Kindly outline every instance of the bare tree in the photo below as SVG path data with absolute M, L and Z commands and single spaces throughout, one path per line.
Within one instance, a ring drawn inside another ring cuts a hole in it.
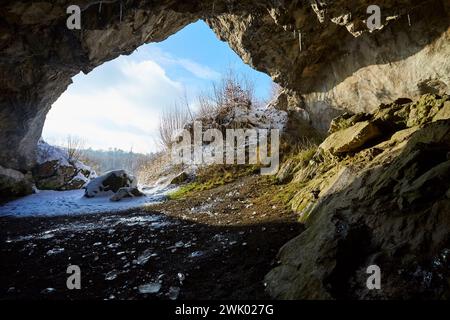
M 247 109 L 248 110 L 253 107 L 259 107 L 264 103 L 255 97 L 254 83 L 246 74 L 237 73 L 230 67 L 224 74 L 221 80 L 213 83 L 208 91 L 202 91 L 197 97 L 199 108 L 195 116 L 192 114 L 188 98 L 185 89 L 184 93 L 173 106 L 163 111 L 160 118 L 159 135 L 159 143 L 166 149 L 170 149 L 173 144 L 177 133 L 187 125 L 197 119 L 205 123 L 221 125 L 232 125 L 240 126 L 239 119 L 235 118 L 239 110 Z
M 66 149 L 68 156 L 68 160 L 71 161 L 79 161 L 80 159 L 83 155 L 83 151 L 85 147 L 85 140 L 78 136 L 70 135 L 68 135 L 66 139 Z
M 193 117 L 188 106 L 175 103 L 173 106 L 164 110 L 160 118 L 159 133 L 160 143 L 165 149 L 170 149 L 174 141 L 175 136 L 179 131 L 183 129 L 188 122 L 193 120 Z
M 203 91 L 198 96 L 199 110 L 197 116 L 199 118 L 208 118 L 230 113 L 235 107 L 246 108 L 259 105 L 260 103 L 256 98 L 254 92 L 254 82 L 244 74 L 240 74 L 229 68 L 219 82 L 213 82 L 209 91 Z

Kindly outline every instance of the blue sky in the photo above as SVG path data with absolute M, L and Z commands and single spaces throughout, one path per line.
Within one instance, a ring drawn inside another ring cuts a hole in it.
M 195 109 L 195 98 L 198 93 L 209 89 L 212 82 L 220 80 L 222 73 L 231 67 L 236 73 L 244 75 L 255 83 L 255 95 L 262 99 L 266 99 L 270 93 L 271 79 L 266 75 L 256 71 L 243 63 L 239 56 L 234 53 L 225 42 L 221 42 L 203 21 L 199 21 L 186 27 L 162 42 L 144 45 L 128 56 L 123 56 L 99 66 L 87 75 L 81 73 L 73 78 L 73 82 L 62 96 L 57 100 L 48 114 L 43 133 L 43 138 L 53 144 L 62 144 L 67 135 L 77 135 L 86 141 L 86 146 L 98 149 L 118 148 L 138 152 L 147 153 L 158 150 L 158 131 L 159 117 L 163 109 L 169 107 L 186 93 L 193 109 Z

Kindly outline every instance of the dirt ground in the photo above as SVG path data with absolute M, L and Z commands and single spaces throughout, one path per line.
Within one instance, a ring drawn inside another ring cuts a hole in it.
M 276 262 L 276 254 L 283 244 L 300 233 L 304 227 L 297 223 L 295 215 L 271 198 L 278 187 L 259 176 L 250 176 L 214 189 L 198 192 L 193 196 L 127 212 L 55 217 L 17 218 L 6 217 L 0 218 L 0 266 L 0 299 L 240 299 L 269 299 L 264 290 L 263 277 Z M 81 290 L 68 290 L 66 286 L 68 265 L 78 265 L 81 270 Z

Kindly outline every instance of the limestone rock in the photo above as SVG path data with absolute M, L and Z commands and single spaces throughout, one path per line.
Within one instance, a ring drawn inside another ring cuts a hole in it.
M 111 171 L 90 181 L 85 187 L 85 197 L 89 198 L 103 195 L 108 194 L 110 195 L 117 192 L 122 188 L 137 188 L 137 179 L 133 176 L 128 173 L 124 170 L 114 170 L 116 171 Z
M 329 136 L 319 147 L 322 151 L 328 152 L 335 155 L 352 152 L 356 151 L 362 147 L 367 143 L 372 140 L 382 135 L 377 126 L 371 121 L 362 121 L 364 122 L 359 122 L 352 126 L 348 128 L 334 133 Z
M 450 296 L 448 282 L 450 262 L 448 244 L 450 233 L 450 195 L 450 164 L 448 155 L 450 150 L 450 120 L 433 121 L 427 113 L 415 119 L 426 119 L 421 124 L 399 131 L 380 144 L 342 158 L 325 159 L 311 164 L 302 171 L 311 170 L 308 179 L 302 172 L 302 187 L 292 200 L 292 204 L 301 215 L 300 219 L 307 227 L 301 234 L 283 246 L 278 255 L 279 265 L 272 269 L 265 278 L 268 294 L 279 299 L 439 299 Z M 366 268 L 374 263 L 380 267 L 383 275 L 382 290 L 368 290 L 366 286 Z M 321 190 L 317 199 L 310 193 L 315 190 Z M 397 111 L 403 108 L 397 104 L 390 106 Z M 397 117 L 387 117 L 385 121 L 396 121 Z M 405 114 L 407 120 L 410 109 Z M 408 102 L 403 106 L 413 105 Z
M 81 189 L 88 181 L 97 176 L 94 170 L 77 160 L 70 158 L 67 152 L 57 147 L 49 145 L 43 141 L 39 141 L 38 145 L 37 164 L 32 170 L 34 180 L 37 188 L 43 190 L 55 190 L 59 191 L 68 190 Z
M 426 123 L 430 121 L 445 107 L 444 103 L 450 101 L 450 97 L 446 95 L 442 97 L 435 95 L 430 94 L 422 96 L 416 103 L 411 104 L 410 110 L 407 121 L 407 126 L 409 127 Z M 444 110 L 442 114 L 443 117 L 448 110 Z
M 450 100 L 448 101 L 446 101 L 443 106 L 433 118 L 433 121 L 448 119 L 450 119 Z
M 5 200 L 9 197 L 15 197 L 27 195 L 32 193 L 32 181 L 29 176 L 25 175 L 18 171 L 0 166 L 0 202 Z
M 383 16 L 397 18 L 383 20 L 381 29 L 371 33 L 363 22 L 367 17 L 365 7 L 373 3 L 367 0 L 357 2 L 321 0 L 319 5 L 309 2 L 256 0 L 244 1 L 206 0 L 199 6 L 196 2 L 176 1 L 142 2 L 129 0 L 120 11 L 118 2 L 103 2 L 103 10 L 99 11 L 98 3 L 80 1 L 82 12 L 82 33 L 66 28 L 66 8 L 73 3 L 65 1 L 15 2 L 5 3 L 0 11 L 1 25 L 0 100 L 0 162 L 2 166 L 18 170 L 30 170 L 36 163 L 35 150 L 48 111 L 57 98 L 65 91 L 73 76 L 81 71 L 87 73 L 103 63 L 124 54 L 128 54 L 144 43 L 162 41 L 191 22 L 204 19 L 221 40 L 227 41 L 233 50 L 247 63 L 259 71 L 267 73 L 285 89 L 287 106 L 305 109 L 313 126 L 323 133 L 328 129 L 331 119 L 347 110 L 355 113 L 372 111 L 382 102 L 387 102 L 403 96 L 413 97 L 426 93 L 442 94 L 450 88 L 449 3 L 445 0 L 429 0 L 414 4 L 409 15 L 414 17 L 414 28 L 410 27 L 404 13 L 399 14 L 397 7 L 411 7 L 409 0 L 385 1 Z M 297 34 L 301 29 L 304 34 L 304 43 L 300 52 Z
M 119 201 L 125 198 L 139 197 L 144 196 L 144 192 L 143 194 L 137 187 L 122 187 L 124 188 L 120 188 L 110 199 L 112 201 Z
M 333 134 L 333 133 L 341 130 L 346 129 L 354 125 L 358 122 L 364 121 L 372 119 L 372 115 L 364 113 L 352 114 L 347 112 L 335 118 L 331 121 L 330 128 L 328 132 L 329 134 Z

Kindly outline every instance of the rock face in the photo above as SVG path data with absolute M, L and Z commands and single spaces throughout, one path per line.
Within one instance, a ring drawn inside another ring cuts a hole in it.
M 127 54 L 143 43 L 161 41 L 197 19 L 204 19 L 222 40 L 227 41 L 246 63 L 272 76 L 274 80 L 285 88 L 286 100 L 291 107 L 301 107 L 309 112 L 312 123 L 324 132 L 332 118 L 346 110 L 356 112 L 373 110 L 381 102 L 387 102 L 402 96 L 414 96 L 425 93 L 438 93 L 448 90 L 450 82 L 449 2 L 445 0 L 413 1 L 401 0 L 397 1 L 387 0 L 378 2 L 382 15 L 382 29 L 370 33 L 364 22 L 367 18 L 366 10 L 371 1 L 332 1 L 326 0 L 306 2 L 292 1 L 240 1 L 210 0 L 198 2 L 169 0 L 156 2 L 124 1 L 93 2 L 78 1 L 82 11 L 82 30 L 69 30 L 66 26 L 68 1 L 11 2 L 2 4 L 0 48 L 2 59 L 0 63 L 0 165 L 17 170 L 30 170 L 35 164 L 35 152 L 46 115 L 52 104 L 71 82 L 70 78 L 80 71 L 87 73 L 97 66 L 122 54 Z M 303 44 L 300 51 L 299 34 Z
M 382 139 L 375 145 L 370 143 L 361 145 L 358 152 L 348 154 L 344 157 L 322 158 L 319 151 L 309 165 L 294 173 L 293 186 L 299 185 L 298 192 L 291 200 L 292 208 L 298 212 L 308 228 L 285 245 L 279 252 L 280 265 L 273 269 L 266 277 L 269 292 L 274 298 L 291 299 L 420 299 L 448 299 L 450 295 L 448 280 L 450 276 L 450 200 L 449 196 L 450 182 L 450 119 L 433 120 L 434 116 L 444 110 L 450 98 L 426 95 L 414 103 L 382 105 L 372 116 L 387 128 L 395 128 L 393 132 L 383 131 Z M 367 269 L 372 264 L 381 268 L 382 290 L 370 290 L 366 287 Z M 366 120 L 355 124 L 352 128 L 359 123 L 366 125 Z M 318 197 L 311 195 L 316 190 Z M 337 134 L 349 129 L 341 129 Z
M 345 136 L 346 142 L 333 157 L 324 157 L 319 153 L 293 175 L 291 183 L 301 185 L 290 203 L 309 228 L 284 246 L 279 256 L 282 263 L 267 275 L 268 291 L 275 298 L 449 298 L 448 269 L 450 238 L 448 168 L 450 122 L 448 118 L 448 97 L 438 98 L 436 94 L 448 93 L 450 86 L 450 2 L 446 0 L 381 0 L 382 26 L 370 33 L 366 24 L 369 0 L 274 1 L 270 0 L 140 1 L 134 0 L 94 2 L 87 0 L 78 1 L 82 11 L 82 30 L 68 30 L 66 9 L 72 1 L 51 1 L 3 3 L 0 13 L 0 185 L 2 192 L 25 192 L 30 171 L 36 164 L 36 147 L 48 110 L 79 71 L 86 73 L 106 61 L 131 52 L 141 44 L 161 41 L 190 23 L 202 19 L 252 67 L 268 74 L 283 87 L 281 100 L 285 110 L 305 109 L 311 125 L 323 132 L 327 131 L 332 119 L 345 112 L 352 115 L 338 120 L 332 131 Z M 97 180 L 86 188 L 87 197 L 105 191 L 116 192 L 121 188 L 136 186 L 132 178 L 121 173 Z M 367 291 L 365 267 L 378 264 L 383 272 L 383 291 Z M 401 97 L 416 97 L 430 93 L 414 104 L 399 99 L 393 104 L 378 106 Z M 354 113 L 364 112 L 352 119 Z
M 56 147 L 50 145 L 42 141 L 39 141 L 38 146 L 38 150 L 37 165 L 32 169 L 33 179 L 37 188 L 43 190 L 59 190 L 57 191 L 80 189 L 92 179 L 96 177 L 96 174 L 94 170 L 75 159 L 71 159 L 66 152 Z
M 333 133 L 318 147 L 325 152 L 329 152 L 335 155 L 357 151 L 360 147 L 364 146 L 367 142 L 376 138 L 382 134 L 379 129 L 373 122 L 367 121 L 359 122 L 352 126 L 343 130 Z
M 111 171 L 90 181 L 85 188 L 85 197 L 90 198 L 107 194 L 111 195 L 118 192 L 121 188 L 129 188 L 133 189 L 137 188 L 137 179 L 133 176 L 128 173 L 124 170 L 114 170 L 116 171 Z M 126 190 L 122 190 L 122 192 Z

